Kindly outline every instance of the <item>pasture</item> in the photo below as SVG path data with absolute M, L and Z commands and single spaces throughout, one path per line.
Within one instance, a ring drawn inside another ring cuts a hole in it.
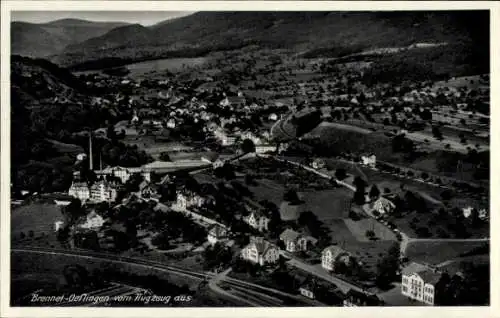
M 317 216 L 319 220 L 324 221 L 332 219 L 342 219 L 348 216 L 352 195 L 351 191 L 342 187 L 330 190 L 299 192 L 299 196 L 305 201 L 306 206 L 306 210 L 312 211 Z
M 406 256 L 412 261 L 431 264 L 439 264 L 448 260 L 459 257 L 463 253 L 468 252 L 485 244 L 485 242 L 469 241 L 461 241 L 456 241 L 418 241 L 409 243 L 406 252 Z
M 54 204 L 31 203 L 31 204 L 12 209 L 11 214 L 11 238 L 19 238 L 22 232 L 28 237 L 29 232 L 33 231 L 35 237 L 39 237 L 43 233 L 48 234 L 54 232 L 54 223 L 59 220 L 63 220 L 63 216 L 60 207 Z

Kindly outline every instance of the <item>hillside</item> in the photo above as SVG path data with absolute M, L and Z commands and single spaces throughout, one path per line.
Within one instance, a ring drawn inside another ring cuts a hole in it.
M 125 25 L 127 23 L 115 22 L 93 22 L 75 19 L 64 19 L 42 24 L 37 24 L 22 22 L 12 22 L 11 25 L 11 53 L 32 57 L 45 57 L 59 53 L 68 45 L 82 42 L 88 39 L 102 35 L 115 28 Z
M 443 11 L 440 12 L 201 12 L 148 27 L 133 26 L 111 31 L 101 36 L 68 46 L 54 61 L 67 65 L 108 57 L 115 57 L 129 59 L 140 59 L 167 56 L 173 52 L 197 52 L 202 55 L 207 51 L 241 47 L 250 44 L 256 44 L 262 47 L 291 49 L 297 52 L 306 52 L 319 49 L 326 50 L 335 48 L 332 55 L 342 54 L 344 47 L 350 53 L 372 48 L 405 46 L 421 42 L 459 44 L 469 47 L 480 47 L 488 52 L 489 26 L 488 11 L 471 11 L 467 12 Z

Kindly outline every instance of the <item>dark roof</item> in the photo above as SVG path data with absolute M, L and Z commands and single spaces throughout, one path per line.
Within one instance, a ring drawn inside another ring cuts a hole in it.
M 292 204 L 286 201 L 285 201 L 281 203 L 279 213 L 280 211 L 280 216 L 282 221 L 296 220 L 305 209 L 305 205 L 303 204 Z
M 328 252 L 326 251 L 330 251 L 332 254 L 332 258 L 335 259 L 340 256 L 340 255 L 345 253 L 346 254 L 350 255 L 350 253 L 340 247 L 336 245 L 331 245 L 323 250 L 322 254 Z
M 280 235 L 280 239 L 286 242 L 291 241 L 296 241 L 301 235 L 301 234 L 291 229 L 287 229 Z
M 433 285 L 437 283 L 441 277 L 441 274 L 438 272 L 428 269 L 428 270 L 418 273 L 418 274 L 423 280 L 426 284 L 431 284 Z

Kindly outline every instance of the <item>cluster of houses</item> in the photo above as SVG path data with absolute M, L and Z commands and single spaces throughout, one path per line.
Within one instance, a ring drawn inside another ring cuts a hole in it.
M 68 194 L 73 197 L 78 199 L 82 202 L 91 202 L 95 203 L 106 202 L 111 202 L 115 201 L 117 196 L 118 190 L 120 185 L 115 182 L 111 182 L 104 180 L 100 180 L 91 185 L 86 182 L 81 181 L 73 182 L 71 186 L 68 191 Z

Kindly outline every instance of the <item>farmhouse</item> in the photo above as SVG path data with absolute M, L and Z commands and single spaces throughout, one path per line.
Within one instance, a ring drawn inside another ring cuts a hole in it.
M 273 264 L 277 262 L 279 258 L 279 248 L 275 245 L 265 240 L 261 237 L 251 237 L 250 242 L 247 246 L 242 249 L 241 254 L 242 258 L 253 263 L 259 264 L 262 266 L 269 264 Z
M 334 271 L 336 262 L 341 262 L 348 266 L 352 263 L 352 257 L 350 253 L 335 245 L 333 245 L 326 248 L 322 251 L 322 267 L 329 271 Z

